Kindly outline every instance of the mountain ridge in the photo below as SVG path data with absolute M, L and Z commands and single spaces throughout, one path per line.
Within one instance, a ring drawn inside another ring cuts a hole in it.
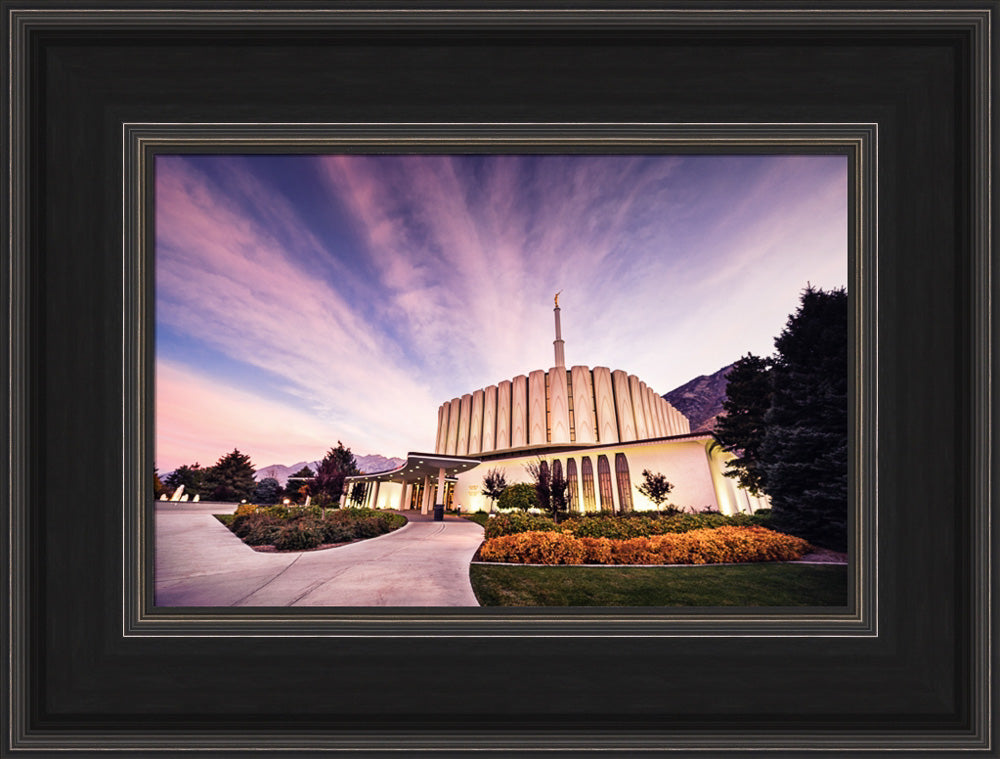
M 258 481 L 268 477 L 275 478 L 283 487 L 287 482 L 287 478 L 307 465 L 314 473 L 317 469 L 321 460 L 301 461 L 289 466 L 278 464 L 267 465 L 256 470 L 254 478 Z M 355 460 L 359 469 L 363 473 L 373 473 L 395 469 L 405 463 L 405 459 L 394 457 L 385 457 L 379 454 L 372 454 L 361 456 L 355 456 Z
M 736 363 L 734 362 L 709 375 L 701 375 L 668 392 L 662 396 L 690 420 L 691 432 L 710 432 L 714 430 L 717 418 L 724 413 L 722 404 L 726 397 L 727 375 Z

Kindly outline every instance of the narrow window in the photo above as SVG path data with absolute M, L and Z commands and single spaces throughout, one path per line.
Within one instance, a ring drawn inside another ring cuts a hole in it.
M 584 508 L 586 512 L 592 512 L 596 510 L 596 503 L 594 485 L 593 468 L 589 457 L 582 458 L 581 472 L 583 487 L 583 492 Z
M 576 461 L 572 458 L 567 461 L 568 501 L 568 507 L 571 512 L 580 510 L 578 494 L 578 479 Z
M 618 453 L 616 456 L 616 472 L 620 506 L 623 513 L 625 513 L 633 511 L 633 502 L 631 494 L 631 484 L 628 465 L 626 457 L 624 453 Z
M 613 513 L 614 508 L 610 467 L 607 457 L 601 454 L 598 458 L 598 474 L 601 502 L 601 511 Z

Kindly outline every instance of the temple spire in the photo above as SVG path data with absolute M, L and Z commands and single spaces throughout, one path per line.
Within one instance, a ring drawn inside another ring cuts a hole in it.
M 560 309 L 558 302 L 558 298 L 562 290 L 555 294 L 554 301 L 555 305 L 554 309 L 555 325 L 555 330 L 556 338 L 554 342 L 555 352 L 555 366 L 559 368 L 565 368 L 564 347 L 564 342 L 561 336 Z

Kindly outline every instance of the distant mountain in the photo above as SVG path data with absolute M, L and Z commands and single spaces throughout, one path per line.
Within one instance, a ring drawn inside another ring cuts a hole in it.
M 277 464 L 271 465 L 258 469 L 255 474 L 255 479 L 259 481 L 268 477 L 276 479 L 282 486 L 286 484 L 288 477 L 307 466 L 315 473 L 321 461 L 302 461 L 289 466 Z M 395 458 L 389 458 L 376 454 L 361 456 L 356 456 L 355 459 L 359 469 L 364 473 L 373 473 L 395 469 L 405 463 L 405 459 Z
M 716 418 L 723 413 L 722 403 L 726 397 L 727 375 L 735 364 L 731 364 L 710 375 L 701 375 L 662 396 L 689 419 L 692 432 L 709 432 L 714 429 Z
M 387 458 L 377 454 L 362 456 L 356 456 L 356 463 L 361 471 L 368 474 L 392 470 L 397 468 L 405 463 L 405 459 L 395 457 Z

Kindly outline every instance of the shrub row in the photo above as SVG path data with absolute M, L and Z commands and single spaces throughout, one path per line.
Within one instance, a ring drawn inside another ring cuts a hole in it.
M 403 526 L 407 518 L 398 514 L 367 509 L 327 510 L 324 517 L 321 509 L 277 506 L 257 507 L 248 504 L 239 506 L 229 528 L 249 546 L 273 545 L 279 550 L 306 550 L 327 543 L 340 543 L 378 536 Z
M 679 514 L 653 514 L 633 513 L 619 516 L 599 515 L 574 517 L 557 524 L 547 517 L 518 512 L 505 513 L 490 519 L 485 528 L 486 539 L 532 531 L 562 532 L 580 538 L 605 538 L 621 540 L 672 533 L 683 533 L 691 530 L 724 527 L 735 527 L 768 526 L 770 522 L 770 511 L 763 511 L 753 515 L 741 514 L 728 516 L 717 513 Z
M 620 540 L 601 537 L 577 537 L 566 532 L 543 531 L 529 531 L 487 539 L 480 549 L 480 560 L 513 563 L 540 564 L 693 564 L 734 563 L 798 559 L 808 551 L 810 545 L 802 539 L 758 527 L 740 527 L 725 526 L 716 528 L 700 528 L 681 533 L 668 533 Z

